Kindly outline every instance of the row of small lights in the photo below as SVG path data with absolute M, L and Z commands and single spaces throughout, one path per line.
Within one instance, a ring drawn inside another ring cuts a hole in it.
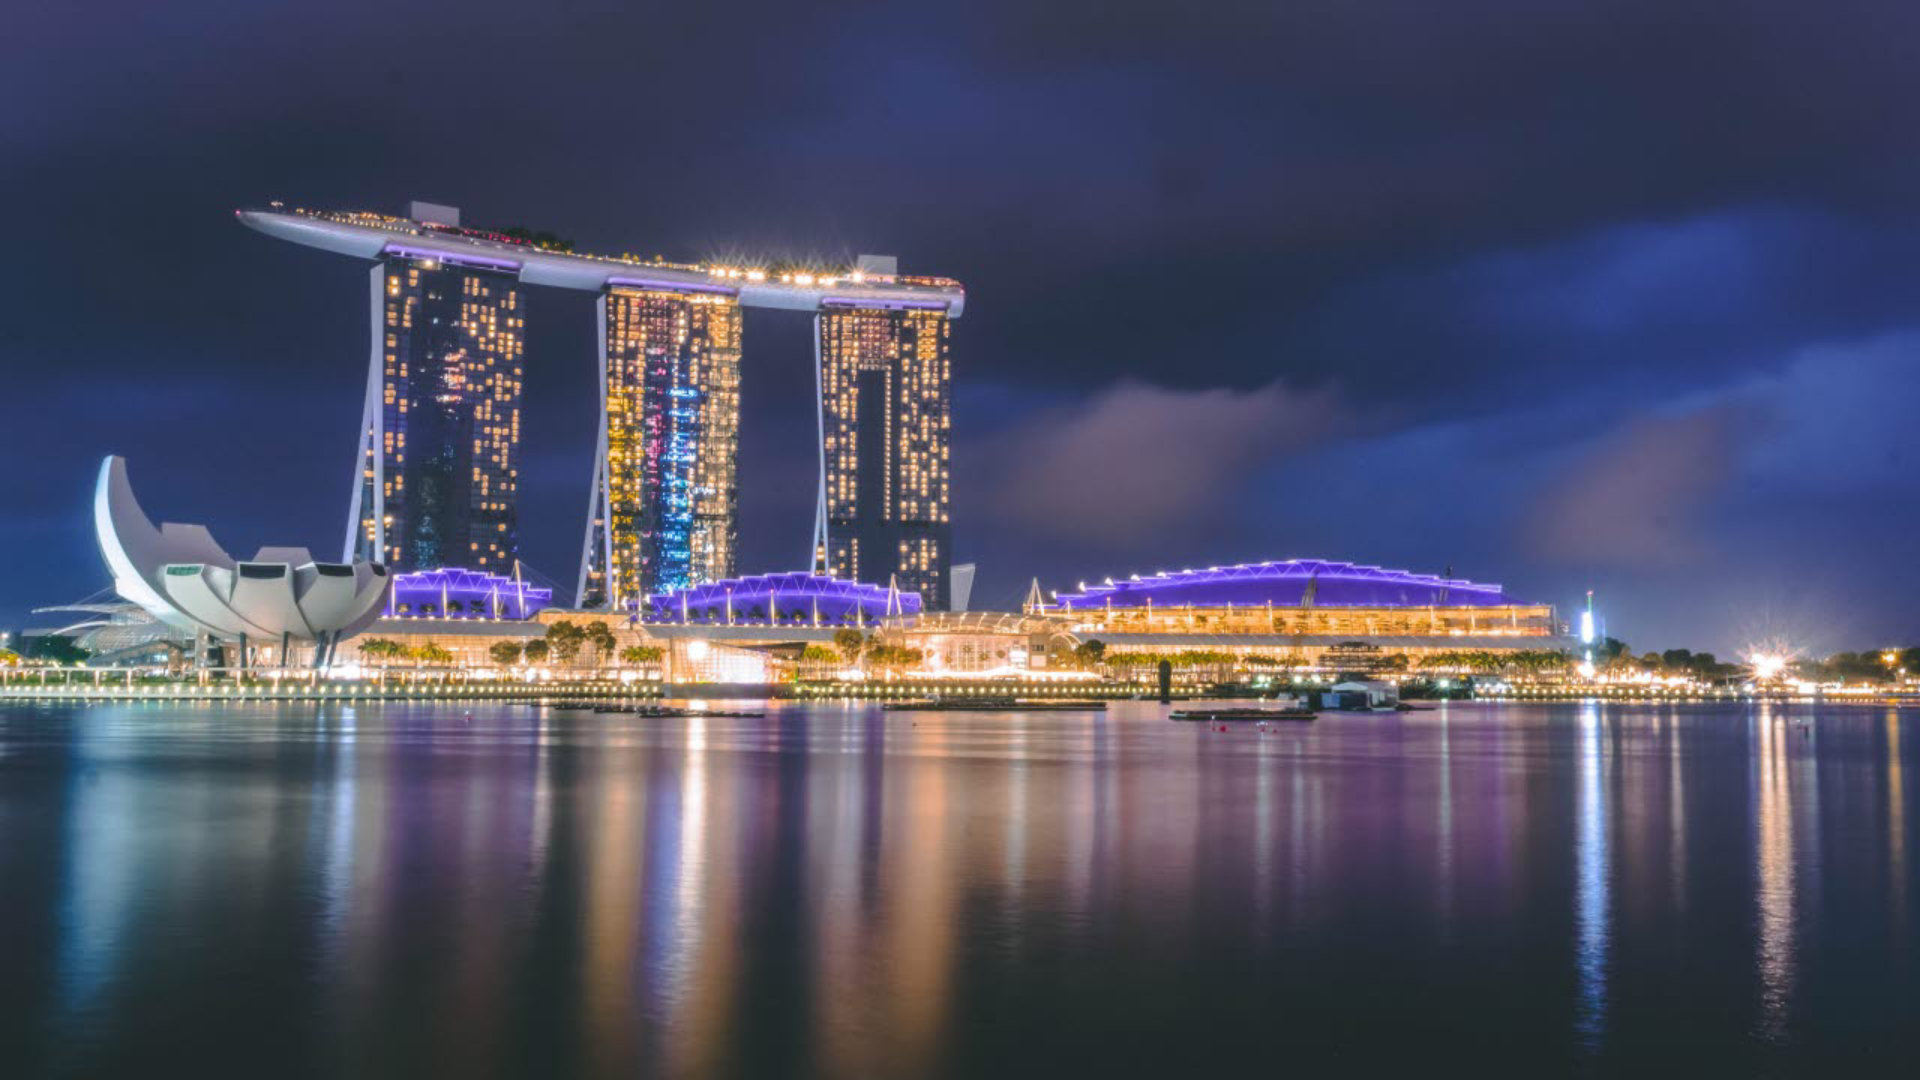
M 314 685 L 291 681 L 286 684 L 212 685 L 175 683 L 163 686 L 13 686 L 0 690 L 0 696 L 26 698 L 168 699 L 173 698 L 237 699 L 256 698 L 516 698 L 608 694 L 623 696 L 662 696 L 665 686 L 657 682 L 596 681 L 540 685 L 447 683 L 393 686 L 363 683 Z M 1031 696 L 1084 697 L 1092 693 L 1132 688 L 1123 684 L 1069 685 L 1023 682 L 970 685 L 894 683 L 839 684 L 798 684 L 800 696 L 815 698 L 893 698 L 946 697 L 1017 690 Z M 1747 691 L 1628 687 L 1553 688 L 1508 687 L 1482 689 L 1482 697 L 1564 700 L 1570 698 L 1655 698 L 1682 701 L 1725 700 L 1767 695 Z
M 803 286 L 819 285 L 825 287 L 832 287 L 840 283 L 841 277 L 833 275 L 817 275 L 805 272 L 779 274 L 777 280 L 782 283 Z M 742 279 L 753 282 L 767 281 L 767 271 L 760 269 L 748 269 L 714 266 L 707 268 L 708 275 L 724 279 Z M 866 280 L 865 272 L 856 269 L 849 272 L 844 279 L 854 284 L 863 284 Z
M 1057 684 L 1021 682 L 968 685 L 880 683 L 798 684 L 802 697 L 839 699 L 900 697 L 914 699 L 976 696 L 982 694 L 1005 694 L 1016 689 L 1025 696 L 1084 698 L 1101 690 L 1101 686 L 1064 686 Z M 1124 689 L 1110 684 L 1105 688 L 1111 690 Z
M 199 698 L 222 699 L 266 698 L 428 698 L 469 697 L 479 698 L 568 696 L 592 694 L 637 697 L 657 697 L 663 694 L 663 684 L 602 682 L 537 685 L 495 684 L 440 684 L 385 686 L 363 683 L 310 685 L 291 681 L 284 686 L 271 684 L 231 685 L 172 684 L 158 687 L 71 686 L 17 687 L 0 691 L 0 696 L 26 698 L 79 698 L 134 699 Z
M 158 687 L 81 686 L 36 688 L 32 693 L 12 693 L 5 696 L 27 697 L 137 699 L 196 698 L 221 699 L 270 698 L 353 698 L 540 697 L 576 695 L 662 696 L 665 687 L 658 683 L 595 682 L 533 686 L 508 684 L 439 684 L 391 686 L 361 683 L 309 685 L 291 681 L 284 686 L 267 684 L 233 685 L 172 684 Z M 831 698 L 961 696 L 1017 690 L 1029 696 L 1082 697 L 1100 688 L 1024 682 L 968 685 L 860 684 L 799 684 L 801 696 Z
M 1681 689 L 1662 687 L 1596 685 L 1592 686 L 1546 687 L 1513 687 L 1480 689 L 1475 692 L 1484 697 L 1509 697 L 1560 700 L 1601 697 L 1606 698 L 1656 698 L 1680 700 L 1721 700 L 1752 696 L 1748 693 L 1732 690 Z
M 410 226 L 419 224 L 406 219 L 357 211 L 310 211 L 304 208 L 294 208 L 294 214 L 327 218 L 370 218 L 394 225 L 405 224 Z M 758 268 L 742 268 L 714 265 L 703 268 L 708 275 L 715 278 L 762 282 L 768 279 L 767 270 Z M 792 285 L 833 287 L 843 280 L 842 276 L 804 272 L 790 272 L 777 275 L 778 282 Z M 568 252 L 572 257 L 655 265 L 674 265 L 660 258 L 644 259 L 629 255 L 617 260 L 581 252 Z M 865 272 L 856 268 L 845 273 L 844 280 L 854 284 L 863 284 L 867 279 Z M 284 204 L 276 201 L 269 205 L 274 209 L 285 209 Z M 425 260 L 429 269 L 436 260 Z M 465 232 L 483 230 L 461 230 Z

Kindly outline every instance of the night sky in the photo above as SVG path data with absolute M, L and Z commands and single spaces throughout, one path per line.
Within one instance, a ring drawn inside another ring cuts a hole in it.
M 1285 556 L 1341 558 L 1489 580 L 1568 609 L 1595 587 L 1611 632 L 1636 647 L 1720 649 L 1779 634 L 1817 652 L 1920 641 L 1920 122 L 1920 5 L 1905 3 L 1220 2 L 676 4 L 112 3 L 13 10 L 0 40 L 0 176 L 10 246 L 0 320 L 6 493 L 0 523 L 0 626 L 45 624 L 26 611 L 105 586 L 86 508 L 99 457 L 120 452 L 155 517 L 208 523 L 231 550 L 294 542 L 334 555 L 342 539 L 365 371 L 367 263 L 273 241 L 235 223 L 232 210 L 268 202 L 400 212 L 413 197 L 459 205 L 470 223 L 548 228 L 592 251 L 658 253 L 680 260 L 899 255 L 903 270 L 958 277 L 970 294 L 954 335 L 956 557 L 981 564 L 975 606 L 1016 605 L 1032 575 L 1062 590 L 1085 578 Z M 530 289 L 521 507 L 523 558 L 570 589 L 577 571 L 594 419 L 592 297 Z M 746 315 L 741 570 L 795 569 L 805 560 L 815 482 L 808 318 L 756 310 Z

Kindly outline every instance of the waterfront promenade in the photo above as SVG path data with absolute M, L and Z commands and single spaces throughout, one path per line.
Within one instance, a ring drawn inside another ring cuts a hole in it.
M 568 702 L 613 703 L 662 699 L 868 701 L 1003 697 L 1024 699 L 1087 698 L 1118 700 L 1156 696 L 1152 687 L 1139 683 L 982 680 L 813 681 L 768 683 L 681 683 L 641 680 L 590 679 L 534 682 L 502 681 L 392 681 L 385 683 L 347 680 L 261 679 L 239 684 L 228 682 L 122 682 L 76 678 L 66 681 L 0 683 L 0 701 L 123 702 L 246 702 L 250 701 L 325 702 Z M 1920 704 L 1920 690 L 1825 691 L 1811 694 L 1785 690 L 1755 691 L 1730 687 L 1687 688 L 1629 685 L 1507 687 L 1476 692 L 1471 700 L 1544 703 L 1581 701 L 1663 703 L 1758 701 L 1904 705 Z M 1176 699 L 1252 696 L 1249 691 L 1184 684 L 1173 688 Z
M 443 702 L 582 702 L 605 703 L 661 699 L 706 699 L 913 700 L 933 697 L 1120 698 L 1139 696 L 1141 687 L 1115 683 L 1094 685 L 1028 682 L 999 682 L 669 683 L 654 681 L 582 680 L 527 683 L 498 681 L 394 683 L 288 680 L 242 684 L 216 683 L 17 682 L 0 686 L 0 701 L 157 702 L 311 701 L 316 702 L 428 701 Z

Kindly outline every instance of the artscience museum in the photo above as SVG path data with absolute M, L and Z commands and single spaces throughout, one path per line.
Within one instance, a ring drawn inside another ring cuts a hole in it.
M 316 561 L 304 547 L 263 547 L 250 559 L 238 560 L 223 549 L 203 525 L 153 524 L 132 493 L 124 459 L 113 455 L 102 461 L 94 497 L 94 521 L 101 552 L 112 573 L 116 592 L 164 623 L 199 639 L 235 648 L 242 668 L 255 656 L 292 664 L 295 646 L 312 648 L 315 661 L 324 661 L 341 640 L 355 634 L 378 618 L 386 602 L 391 580 L 385 567 L 359 559 L 346 563 Z

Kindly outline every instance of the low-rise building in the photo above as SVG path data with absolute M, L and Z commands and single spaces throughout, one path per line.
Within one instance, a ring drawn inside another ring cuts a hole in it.
M 1364 656 L 1371 668 L 1396 655 L 1415 660 L 1435 654 L 1474 651 L 1558 650 L 1573 645 L 1550 605 L 1515 601 L 1498 585 L 1341 562 L 1295 559 L 1133 577 L 1080 588 L 1030 606 L 1060 624 L 1076 641 L 1100 640 L 1109 657 L 1190 651 L 1221 652 L 1239 659 L 1289 665 L 1322 666 Z

